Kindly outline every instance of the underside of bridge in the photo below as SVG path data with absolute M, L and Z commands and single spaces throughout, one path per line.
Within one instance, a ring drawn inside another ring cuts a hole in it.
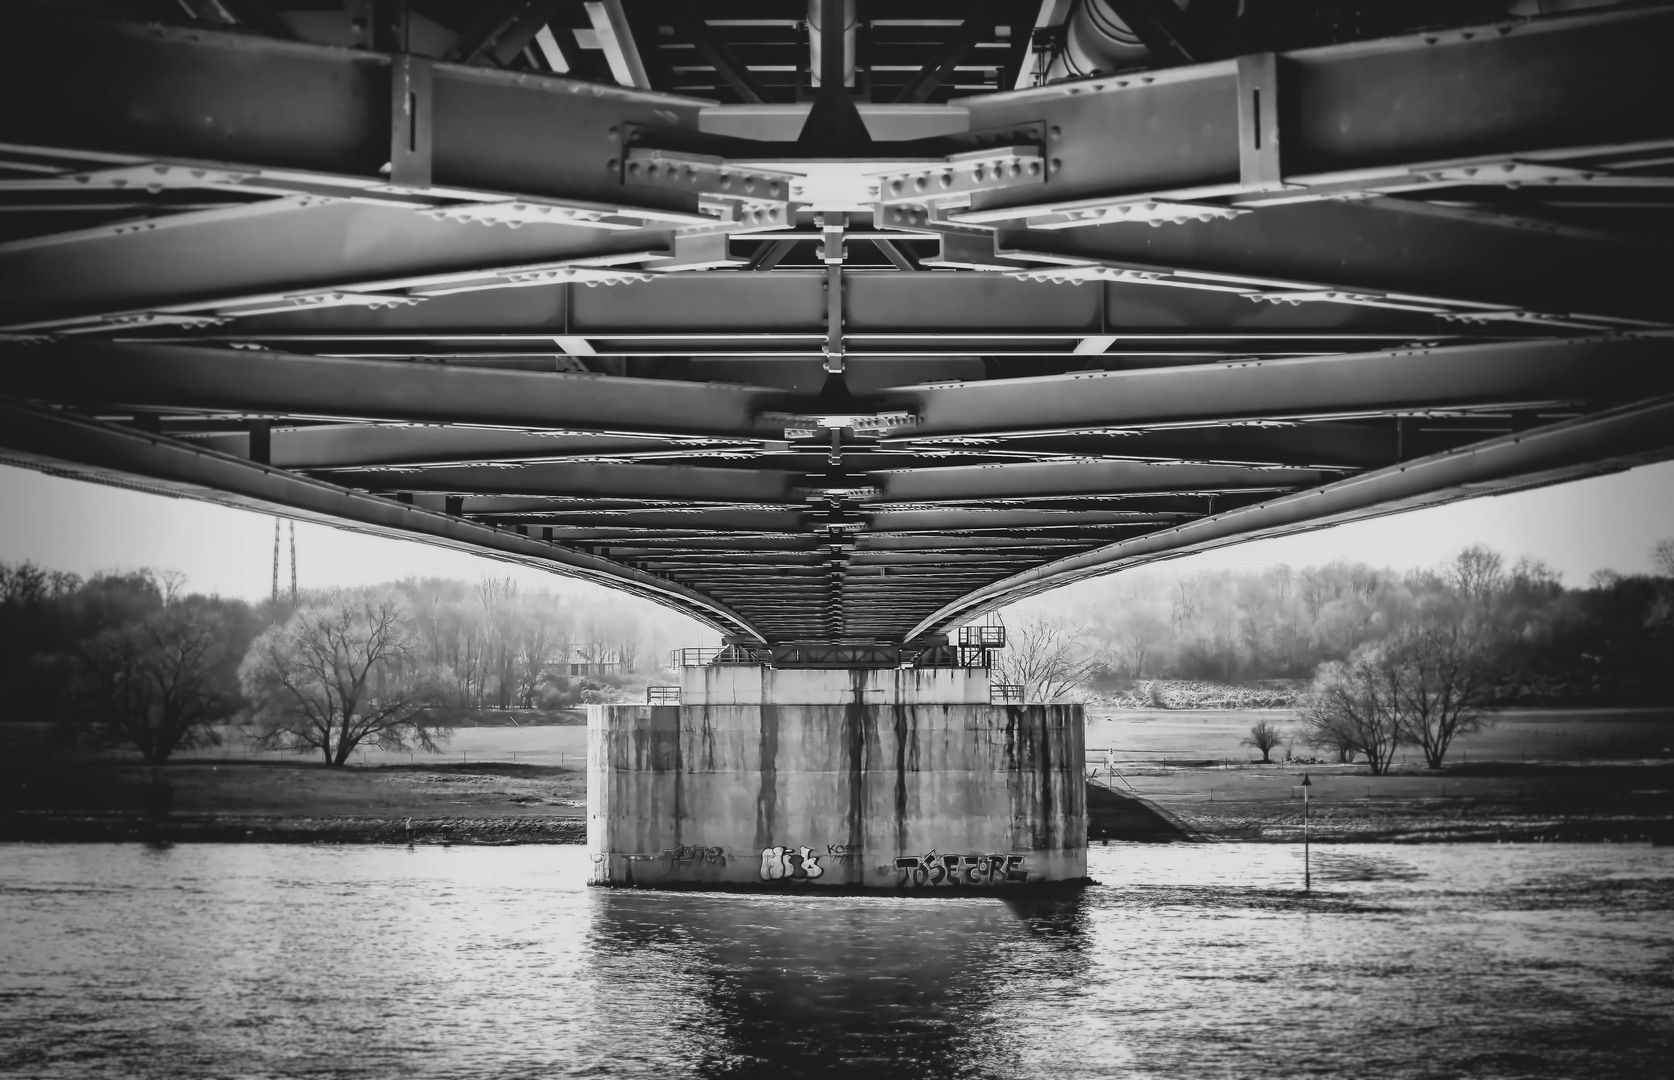
M 470 549 L 615 585 L 717 626 L 745 656 L 783 666 L 870 667 L 949 663 L 948 630 L 1010 600 L 1090 575 L 1233 542 L 1674 457 L 1669 251 L 1674 235 L 1674 6 L 1494 0 L 1027 0 L 605 0 L 13 0 L 0 13 L 0 461 Z

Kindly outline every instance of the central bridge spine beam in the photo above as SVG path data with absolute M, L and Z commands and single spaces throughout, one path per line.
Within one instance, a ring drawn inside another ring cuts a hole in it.
M 1580 401 L 1630 400 L 1654 395 L 1669 382 L 1668 340 L 1654 334 L 1452 346 L 1265 361 L 1107 371 L 896 389 L 888 396 L 917 414 L 914 426 L 885 436 L 883 446 L 917 446 L 941 437 L 1041 435 L 1251 420 L 1297 420 Z M 783 438 L 759 419 L 785 401 L 784 392 L 759 387 L 542 373 L 158 345 L 76 342 L 59 345 L 0 344 L 11 394 L 71 402 L 150 409 L 408 423 L 475 424 L 549 430 L 730 440 Z

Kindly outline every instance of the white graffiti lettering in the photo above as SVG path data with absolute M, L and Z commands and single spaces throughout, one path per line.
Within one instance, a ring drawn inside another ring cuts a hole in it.
M 764 881 L 788 880 L 793 881 L 804 881 L 816 879 L 824 875 L 825 869 L 819 864 L 819 857 L 808 847 L 793 848 L 780 846 L 764 848 L 761 853 L 760 879 Z

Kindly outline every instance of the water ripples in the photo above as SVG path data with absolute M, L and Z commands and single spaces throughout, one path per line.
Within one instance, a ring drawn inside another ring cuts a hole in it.
M 0 849 L 0 1074 L 34 1077 L 663 1077 L 1164 1078 L 1367 1076 L 1399 1078 L 1588 1076 L 1588 1080 L 1664 1076 L 1674 1053 L 1674 848 L 1554 845 L 1331 846 L 1315 849 L 1313 896 L 1301 896 L 1299 854 L 1284 846 L 1095 846 L 1089 860 L 1100 885 L 1073 899 L 807 897 L 612 892 L 585 888 L 587 857 L 579 848 L 335 848 L 244 845 L 174 847 L 14 845 Z

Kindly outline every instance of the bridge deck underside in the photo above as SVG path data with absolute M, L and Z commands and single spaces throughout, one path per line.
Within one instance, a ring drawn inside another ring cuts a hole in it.
M 0 12 L 0 93 L 51 107 L 0 109 L 0 460 L 452 544 L 603 581 L 674 606 L 741 638 L 779 644 L 921 642 L 994 605 L 1083 576 L 1231 542 L 1674 457 L 1674 314 L 1665 277 L 1674 213 L 1674 9 L 1642 7 L 1241 55 L 999 94 L 951 79 L 911 113 L 863 112 L 894 141 L 793 143 L 778 120 L 666 91 L 725 82 L 715 99 L 793 92 L 726 68 L 749 35 L 715 45 L 736 5 L 686 5 L 710 23 L 635 14 L 641 33 L 706 37 L 708 68 L 656 57 L 638 89 L 557 76 L 533 35 L 507 60 L 483 27 L 427 17 L 431 56 L 337 39 L 275 2 L 265 28 L 239 5 L 186 4 L 220 26 L 126 22 L 22 4 Z M 505 4 L 496 34 L 559 30 L 578 42 L 571 4 Z M 931 5 L 923 4 L 915 64 L 946 60 Z M 994 42 L 966 46 L 1007 79 L 1023 54 Z M 873 97 L 908 92 L 880 75 Z

